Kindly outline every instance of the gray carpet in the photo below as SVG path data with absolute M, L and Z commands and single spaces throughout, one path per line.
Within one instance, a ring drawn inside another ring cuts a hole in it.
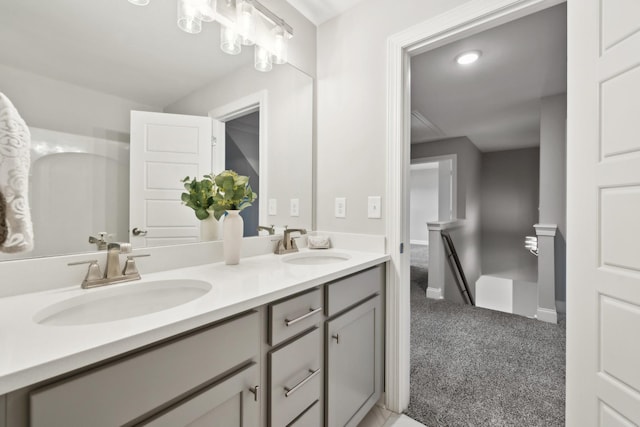
M 430 427 L 486 426 L 551 427 L 564 425 L 565 331 L 563 327 L 541 322 L 510 314 L 456 304 L 443 300 L 436 301 L 426 299 L 420 282 L 411 281 L 411 398 L 407 415 Z
M 410 248 L 410 267 L 411 281 L 417 283 L 422 289 L 426 291 L 428 279 L 428 267 L 429 253 L 428 246 L 424 245 L 414 245 L 412 244 Z

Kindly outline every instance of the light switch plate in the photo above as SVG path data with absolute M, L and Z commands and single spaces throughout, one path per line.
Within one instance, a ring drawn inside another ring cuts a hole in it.
M 299 199 L 295 198 L 296 199 L 290 199 L 290 216 L 293 217 L 298 217 L 299 215 Z
M 335 199 L 335 217 L 338 218 L 346 218 L 346 198 L 342 197 L 339 197 Z
M 368 218 L 381 218 L 381 197 L 379 196 L 369 196 L 368 199 Z
M 273 198 L 268 200 L 268 214 L 271 215 L 277 215 L 277 199 L 273 199 Z

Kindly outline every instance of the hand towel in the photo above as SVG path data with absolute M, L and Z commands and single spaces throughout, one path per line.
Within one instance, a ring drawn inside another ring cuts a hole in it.
M 6 210 L 5 214 L 8 233 L 5 241 L 0 247 L 0 251 L 8 253 L 15 253 L 33 250 L 33 229 L 28 200 L 28 185 L 30 162 L 30 133 L 28 127 L 11 102 L 4 94 L 0 92 L 0 190 L 6 199 Z

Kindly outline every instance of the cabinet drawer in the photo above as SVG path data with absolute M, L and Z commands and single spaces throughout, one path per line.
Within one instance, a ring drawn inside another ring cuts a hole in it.
M 370 269 L 357 273 L 342 279 L 340 279 L 325 286 L 326 292 L 325 304 L 326 306 L 326 315 L 330 317 L 354 305 L 372 295 L 376 293 L 380 293 L 385 282 L 385 272 L 384 265 L 380 265 Z
M 288 425 L 315 401 L 319 399 L 321 394 L 321 383 L 323 376 L 321 369 L 321 338 L 320 329 L 317 328 L 283 347 L 272 351 L 268 354 L 269 368 L 269 425 L 273 427 L 279 427 Z
M 305 410 L 305 412 L 285 427 L 321 427 L 321 406 L 318 399 L 310 407 Z
M 148 413 L 210 380 L 245 363 L 259 354 L 259 317 L 257 311 L 207 329 L 164 343 L 126 358 L 34 391 L 30 395 L 31 427 L 49 427 L 90 426 L 94 427 L 122 425 Z
M 269 305 L 269 344 L 274 346 L 285 340 L 294 336 L 319 323 L 322 319 L 322 291 L 318 288 L 292 298 L 277 302 Z

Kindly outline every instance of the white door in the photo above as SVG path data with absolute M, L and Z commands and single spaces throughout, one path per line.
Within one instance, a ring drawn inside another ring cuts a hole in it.
M 131 111 L 130 181 L 130 241 L 134 247 L 156 246 L 196 242 L 200 241 L 200 226 L 193 210 L 181 204 L 181 194 L 184 188 L 181 180 L 187 176 L 200 178 L 212 170 L 212 119 L 208 117 Z
M 637 128 L 640 117 L 640 0 L 568 0 L 568 161 L 567 300 L 567 425 L 574 427 L 602 426 L 611 427 L 640 425 L 640 139 Z

